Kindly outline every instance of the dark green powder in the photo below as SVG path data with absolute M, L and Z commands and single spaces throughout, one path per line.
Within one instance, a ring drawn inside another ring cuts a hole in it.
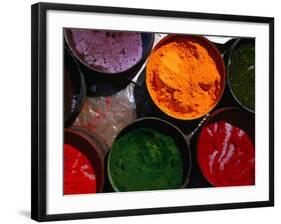
M 231 63 L 229 67 L 229 82 L 233 93 L 238 101 L 244 106 L 253 111 L 255 110 L 255 47 L 254 42 L 252 43 L 243 44 L 236 49 L 234 51 L 231 57 Z
M 166 135 L 160 133 L 152 129 L 144 128 L 138 128 L 120 137 L 113 145 L 109 161 L 109 167 L 112 179 L 119 191 L 134 191 L 149 190 L 172 189 L 179 188 L 183 182 L 183 166 L 180 152 L 179 151 L 172 138 Z

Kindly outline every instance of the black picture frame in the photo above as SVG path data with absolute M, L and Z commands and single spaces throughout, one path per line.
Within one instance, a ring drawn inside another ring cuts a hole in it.
M 32 112 L 31 116 L 32 124 L 32 152 L 31 159 L 32 163 L 31 170 L 32 177 L 31 184 L 31 191 L 32 195 L 31 206 L 31 218 L 38 221 L 47 221 L 77 219 L 107 217 L 170 213 L 228 209 L 247 208 L 274 206 L 274 18 L 266 17 L 262 17 L 201 13 L 177 11 L 169 11 L 145 9 L 109 7 L 82 5 L 48 3 L 37 3 L 32 6 L 32 14 L 31 23 L 32 27 L 31 34 L 31 51 L 32 67 Z M 49 10 L 57 10 L 81 12 L 94 12 L 117 14 L 133 15 L 154 16 L 201 19 L 222 21 L 249 22 L 262 23 L 269 24 L 269 120 L 269 201 L 263 201 L 236 203 L 218 204 L 189 206 L 169 207 L 143 209 L 121 210 L 94 212 L 62 214 L 46 215 L 46 130 L 47 126 L 46 113 L 46 12 Z

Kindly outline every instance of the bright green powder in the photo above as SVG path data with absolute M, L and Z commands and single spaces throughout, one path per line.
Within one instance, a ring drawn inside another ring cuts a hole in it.
M 172 138 L 166 135 L 160 133 L 152 129 L 144 128 L 139 128 L 128 133 L 120 137 L 113 145 L 109 161 L 109 167 L 112 179 L 119 191 L 134 191 L 149 190 L 172 189 L 179 188 L 183 182 L 183 167 L 181 155 Z
M 229 78 L 230 86 L 234 95 L 241 104 L 249 109 L 253 111 L 255 110 L 255 47 L 254 43 L 248 43 L 242 45 L 235 49 L 231 57 L 231 63 L 229 67 Z

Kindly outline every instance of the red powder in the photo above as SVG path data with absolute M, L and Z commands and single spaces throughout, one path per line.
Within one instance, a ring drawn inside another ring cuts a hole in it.
M 202 128 L 198 142 L 198 152 L 197 156 L 200 167 L 204 175 L 212 185 L 216 186 L 230 186 L 253 185 L 255 182 L 255 156 L 254 147 L 248 135 L 243 130 L 224 121 L 220 121 L 218 122 L 212 123 Z
M 68 144 L 64 144 L 64 195 L 73 194 L 77 194 L 96 193 L 96 180 L 94 170 L 90 162 L 85 155 L 82 154 L 79 150 Z

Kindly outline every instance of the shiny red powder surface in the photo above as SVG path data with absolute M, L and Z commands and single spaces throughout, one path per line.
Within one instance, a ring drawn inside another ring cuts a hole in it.
M 204 175 L 211 184 L 215 186 L 234 186 L 251 185 L 255 184 L 255 154 L 254 147 L 248 135 L 241 129 L 225 121 L 219 121 L 217 122 L 211 123 L 203 127 L 199 136 L 197 157 L 199 165 Z
M 67 144 L 64 144 L 64 195 L 75 194 L 79 194 L 96 193 L 96 180 L 94 170 L 88 158 L 84 155 L 77 149 L 71 145 Z

